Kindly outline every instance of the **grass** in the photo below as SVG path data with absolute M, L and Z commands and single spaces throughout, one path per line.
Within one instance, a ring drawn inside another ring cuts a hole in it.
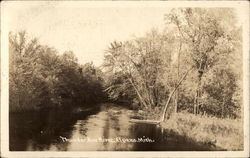
M 238 119 L 220 119 L 215 117 L 211 117 L 191 114 L 189 113 L 177 113 L 172 115 L 169 119 L 162 123 L 162 127 L 172 131 L 178 134 L 186 137 L 200 143 L 216 145 L 214 146 L 227 150 L 233 150 L 231 151 L 239 150 L 243 150 L 244 139 L 243 132 L 243 122 Z

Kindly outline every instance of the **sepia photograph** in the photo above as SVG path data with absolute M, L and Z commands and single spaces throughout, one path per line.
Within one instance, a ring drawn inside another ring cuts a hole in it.
M 249 157 L 249 1 L 243 1 L 213 1 L 126 1 L 9 1 L 2 1 L 1 6 L 1 157 L 74 157 L 78 156 L 91 157 L 128 157 L 132 156 L 191 157 Z

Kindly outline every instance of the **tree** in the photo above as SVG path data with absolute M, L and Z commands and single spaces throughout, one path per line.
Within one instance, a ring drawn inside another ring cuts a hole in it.
M 118 75 L 122 75 L 125 81 L 121 82 L 122 83 L 130 86 L 119 86 L 124 88 L 127 87 L 132 87 L 136 95 L 138 100 L 143 107 L 147 108 L 151 108 L 156 107 L 162 105 L 162 99 L 163 101 L 167 92 L 162 82 L 163 75 L 168 75 L 163 73 L 170 65 L 170 52 L 168 48 L 167 50 L 168 40 L 169 40 L 166 36 L 162 35 L 155 30 L 153 30 L 149 33 L 145 35 L 147 36 L 128 41 L 122 43 L 114 42 L 108 50 L 105 55 L 105 62 L 104 66 L 112 73 Z M 114 86 L 112 87 L 107 87 L 110 91 Z
M 17 35 L 9 34 L 9 40 L 10 44 L 9 48 L 10 52 L 10 95 L 10 109 L 15 108 L 22 110 L 28 109 L 30 107 L 26 107 L 30 104 L 33 104 L 36 108 L 43 103 L 40 97 L 47 89 L 46 85 L 44 83 L 41 79 L 42 75 L 40 71 L 39 71 L 41 67 L 38 63 L 38 55 L 42 50 L 41 46 L 38 44 L 37 39 L 33 39 L 27 42 L 27 37 L 26 32 L 22 31 Z M 36 100 L 36 102 L 33 101 Z
M 223 118 L 227 116 L 232 117 L 236 117 L 235 111 L 236 109 L 241 107 L 236 107 L 238 106 L 233 103 L 233 95 L 236 89 L 236 79 L 235 75 L 232 71 L 231 69 L 223 68 L 217 66 L 210 70 L 206 75 L 206 80 L 207 80 L 203 85 L 204 92 L 203 95 L 204 104 L 201 110 L 205 111 L 209 114 L 212 114 Z
M 203 90 L 202 89 L 202 79 L 204 78 L 204 74 L 208 71 L 214 66 L 222 61 L 221 58 L 233 52 L 233 39 L 228 30 L 225 30 L 223 23 L 218 16 L 214 16 L 214 12 L 220 12 L 221 10 L 202 9 L 198 8 L 190 9 L 192 8 L 188 8 L 184 9 L 171 10 L 173 11 L 165 16 L 168 23 L 174 25 L 178 31 L 178 35 L 182 40 L 182 44 L 186 48 L 190 58 L 186 58 L 189 62 L 192 65 L 196 68 L 197 80 L 196 91 L 194 99 L 194 112 L 195 114 L 199 113 L 199 107 L 204 104 L 202 98 L 201 98 Z M 232 15 L 232 11 L 229 10 L 226 15 Z
M 15 111 L 36 110 L 44 108 L 65 107 L 71 108 L 77 106 L 88 106 L 101 102 L 105 95 L 102 90 L 103 81 L 102 77 L 103 77 L 102 71 L 90 64 L 83 65 L 83 66 L 77 63 L 77 59 L 72 51 L 66 51 L 63 55 L 59 55 L 55 49 L 44 45 L 39 44 L 38 39 L 29 39 L 25 32 L 21 32 L 17 34 L 9 33 L 10 71 L 10 111 Z

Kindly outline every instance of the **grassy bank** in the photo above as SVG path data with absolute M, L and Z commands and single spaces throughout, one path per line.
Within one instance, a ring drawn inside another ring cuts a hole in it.
M 176 113 L 178 114 L 173 114 L 168 120 L 162 123 L 162 127 L 172 131 L 178 134 L 186 137 L 200 143 L 211 144 L 212 144 L 218 147 L 228 150 L 243 150 L 244 137 L 243 136 L 243 124 L 244 123 L 239 120 L 229 119 L 221 119 L 213 117 L 203 116 L 199 115 L 195 115 L 188 113 Z

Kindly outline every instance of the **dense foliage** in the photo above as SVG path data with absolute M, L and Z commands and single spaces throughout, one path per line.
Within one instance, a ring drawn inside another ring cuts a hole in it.
M 242 52 L 241 27 L 236 25 L 237 23 L 234 11 L 229 9 L 212 9 L 186 8 L 184 9 L 174 9 L 169 13 L 165 15 L 166 27 L 164 31 L 160 32 L 154 29 L 148 33 L 143 37 L 138 37 L 134 39 L 122 42 L 113 42 L 105 53 L 105 57 L 104 66 L 108 75 L 107 86 L 106 90 L 109 94 L 109 98 L 116 101 L 123 100 L 127 100 L 127 104 L 132 105 L 139 105 L 139 108 L 147 110 L 168 108 L 168 112 L 188 111 L 195 114 L 204 114 L 213 115 L 219 117 L 229 117 L 233 118 L 241 116 L 242 103 L 242 89 L 241 85 L 242 77 Z M 171 100 L 170 107 L 168 100 Z
M 25 32 L 21 32 L 17 34 L 9 33 L 10 70 L 9 76 L 10 106 L 10 111 L 19 111 L 32 110 L 51 107 L 59 107 L 88 106 L 101 102 L 105 96 L 102 90 L 103 81 L 102 77 L 103 75 L 101 71 L 90 63 L 83 65 L 79 65 L 75 56 L 71 51 L 66 52 L 60 56 L 56 50 L 47 46 L 39 44 L 38 39 L 32 39 L 30 40 Z
M 17 34 L 10 33 L 9 37 L 10 63 L 10 111 L 36 109 L 47 107 L 51 107 L 64 106 L 62 107 L 82 106 L 97 103 L 103 101 L 106 97 L 104 92 L 108 94 L 109 100 L 113 102 L 121 102 L 131 107 L 147 111 L 149 115 L 153 113 L 159 116 L 168 111 L 169 114 L 173 112 L 186 111 L 196 114 L 206 114 L 224 118 L 228 117 L 232 118 L 241 117 L 242 111 L 242 33 L 241 26 L 237 25 L 234 10 L 214 8 L 215 9 L 184 8 L 186 9 L 174 9 L 165 16 L 166 26 L 164 30 L 160 31 L 153 29 L 147 33 L 142 37 L 137 37 L 127 41 L 119 42 L 115 41 L 109 46 L 104 55 L 104 62 L 103 66 L 105 73 L 95 67 L 90 63 L 83 65 L 77 64 L 77 59 L 71 51 L 66 52 L 60 56 L 55 49 L 40 44 L 36 39 L 29 40 L 25 32 L 21 32 Z

